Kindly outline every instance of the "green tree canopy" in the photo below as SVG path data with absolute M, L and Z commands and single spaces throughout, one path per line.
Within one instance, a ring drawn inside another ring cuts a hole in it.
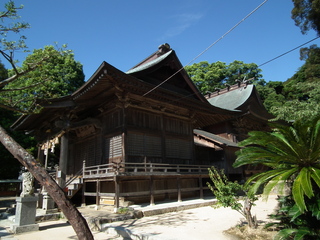
M 284 82 L 269 82 L 264 86 L 256 86 L 267 110 L 279 119 L 290 121 L 305 117 L 314 117 L 320 114 L 320 88 L 319 84 L 320 80 L 320 49 L 315 45 L 313 45 L 308 48 L 302 48 L 300 51 L 300 59 L 306 61 L 293 76 Z
M 320 0 L 292 0 L 294 5 L 294 7 L 292 10 L 291 14 L 292 18 L 295 22 L 296 25 L 299 26 L 303 34 L 306 34 L 309 30 L 313 29 L 314 30 L 318 33 L 319 36 L 320 32 Z
M 71 50 L 68 50 L 64 47 L 60 49 L 57 49 L 52 46 L 47 46 L 43 49 L 35 49 L 25 60 L 20 68 L 18 67 L 9 71 L 10 76 L 14 76 L 16 72 L 26 72 L 24 75 L 6 85 L 0 92 L 0 104 L 21 112 L 29 112 L 36 109 L 32 109 L 34 102 L 40 99 L 46 99 L 55 98 L 67 95 L 71 93 L 81 86 L 84 82 L 84 76 L 81 64 L 74 59 L 74 55 Z M 34 63 L 38 63 L 36 68 L 33 70 Z
M 260 82 L 263 81 L 261 73 L 261 69 L 259 69 L 257 65 L 253 63 L 248 64 L 241 61 L 234 61 L 228 65 L 225 63 L 219 61 L 211 64 L 206 61 L 202 61 L 204 62 L 196 63 L 190 66 L 186 66 L 185 69 L 195 84 L 202 93 L 205 94 L 209 91 L 210 92 L 216 91 L 216 88 L 225 88 L 227 84 L 231 85 L 236 84 L 236 80 L 245 80 L 251 79 L 256 82 Z

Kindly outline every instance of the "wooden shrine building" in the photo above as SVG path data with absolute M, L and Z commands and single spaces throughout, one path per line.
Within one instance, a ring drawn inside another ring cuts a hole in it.
M 246 119 L 247 111 L 240 108 L 219 106 L 219 97 L 207 98 L 200 93 L 183 68 L 173 49 L 167 44 L 162 44 L 157 51 L 127 72 L 123 72 L 104 61 L 89 80 L 80 88 L 69 96 L 42 102 L 43 109 L 40 113 L 21 117 L 12 127 L 16 130 L 23 130 L 33 134 L 43 146 L 59 138 L 60 156 L 58 181 L 61 187 L 68 187 L 71 197 L 76 191 L 71 185 L 78 187 L 83 203 L 114 204 L 116 208 L 125 201 L 142 202 L 150 201 L 152 205 L 156 200 L 173 199 L 180 200 L 185 197 L 197 196 L 202 198 L 208 178 L 208 168 L 214 164 L 232 170 L 232 160 L 225 159 L 226 155 L 219 152 L 228 148 L 237 149 L 237 137 L 241 135 L 239 120 Z M 43 154 L 39 154 L 39 159 L 44 159 Z M 247 86 L 246 91 L 253 86 Z M 235 172 L 240 174 L 241 169 Z
M 205 96 L 209 103 L 214 106 L 233 111 L 240 111 L 242 114 L 226 121 L 215 124 L 209 125 L 200 130 L 196 129 L 194 131 L 196 144 L 198 149 L 197 153 L 201 154 L 198 158 L 202 160 L 202 162 L 209 162 L 212 157 L 221 161 L 216 162 L 216 166 L 224 169 L 229 178 L 235 180 L 240 180 L 259 172 L 266 170 L 267 169 L 264 165 L 252 166 L 247 166 L 243 168 L 233 168 L 232 165 L 236 158 L 235 152 L 240 149 L 237 145 L 237 143 L 247 138 L 250 131 L 270 131 L 268 121 L 274 117 L 272 114 L 268 113 L 264 106 L 254 85 L 250 85 L 248 81 L 241 82 L 239 81 L 236 85 L 229 86 L 224 89 L 208 94 Z

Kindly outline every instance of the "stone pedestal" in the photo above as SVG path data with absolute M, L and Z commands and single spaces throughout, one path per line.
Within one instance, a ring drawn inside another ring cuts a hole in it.
M 45 210 L 50 210 L 54 209 L 55 205 L 55 203 L 51 197 L 47 192 L 43 192 L 42 195 L 43 193 L 42 209 Z
M 38 198 L 34 196 L 27 196 L 25 197 L 17 197 L 16 201 L 17 203 L 16 207 L 15 222 L 11 227 L 12 232 L 16 234 L 26 232 L 39 230 L 39 225 L 35 223 L 36 211 L 37 202 Z

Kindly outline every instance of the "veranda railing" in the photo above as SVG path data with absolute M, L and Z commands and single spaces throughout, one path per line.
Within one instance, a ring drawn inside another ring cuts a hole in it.
M 171 174 L 169 173 L 190 174 L 203 174 L 208 173 L 208 168 L 212 167 L 209 165 L 197 165 L 175 164 L 148 163 L 111 163 L 109 164 L 105 164 L 93 166 L 88 167 L 84 166 L 83 177 L 86 178 L 101 176 L 109 176 L 128 173 L 134 174 L 153 173 L 164 173 Z

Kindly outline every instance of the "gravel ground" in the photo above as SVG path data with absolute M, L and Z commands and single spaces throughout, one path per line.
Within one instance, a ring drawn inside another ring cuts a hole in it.
M 102 225 L 104 232 L 93 232 L 95 240 L 128 239 L 169 240 L 198 240 L 206 239 L 229 240 L 234 238 L 222 232 L 240 223 L 242 216 L 237 212 L 228 208 L 223 208 L 215 209 L 211 207 L 202 207 L 198 208 L 152 216 L 139 219 L 132 219 L 124 221 L 110 223 Z M 40 230 L 36 232 L 32 232 L 16 235 L 5 235 L 5 225 L 0 223 L 0 236 L 1 240 L 9 239 L 14 240 L 43 240 L 41 239 L 52 240 L 77 239 L 76 235 L 70 225 L 64 221 L 52 221 L 50 222 L 44 222 L 39 224 Z M 271 214 L 275 208 L 277 203 L 276 199 L 276 195 L 271 195 L 267 201 L 258 200 L 252 210 L 253 214 L 256 215 L 258 220 L 268 222 L 268 214 Z

